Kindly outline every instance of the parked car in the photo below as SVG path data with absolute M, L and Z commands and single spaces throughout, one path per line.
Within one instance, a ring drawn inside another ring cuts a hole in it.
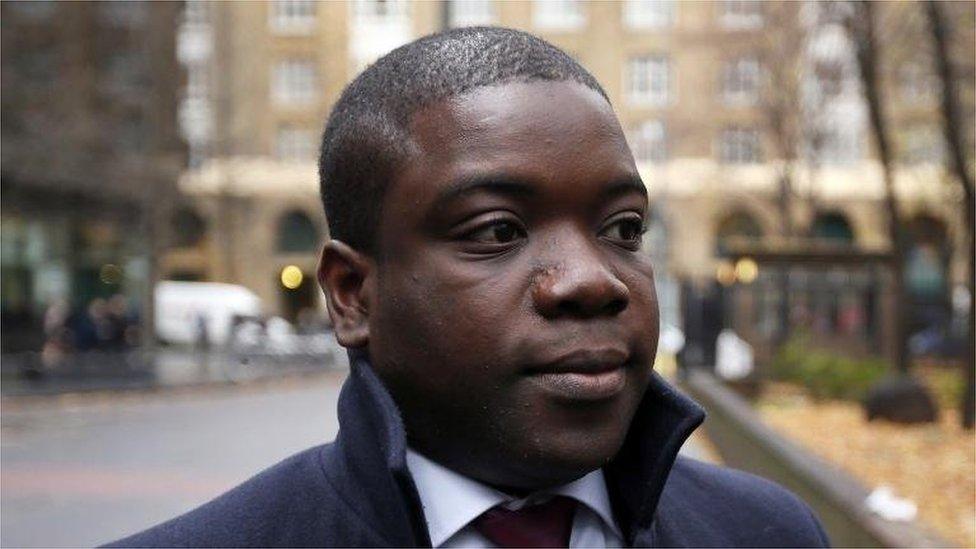
M 166 343 L 200 345 L 225 345 L 230 335 L 234 317 L 260 317 L 263 306 L 259 297 L 244 286 L 220 283 L 199 282 L 163 281 L 157 284 L 155 291 L 155 330 L 158 338 Z

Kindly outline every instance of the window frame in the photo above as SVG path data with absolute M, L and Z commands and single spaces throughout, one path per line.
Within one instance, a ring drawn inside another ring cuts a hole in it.
M 314 105 L 319 98 L 320 77 L 318 64 L 316 58 L 309 56 L 289 57 L 279 59 L 270 67 L 271 73 L 269 80 L 272 104 L 279 107 L 302 107 Z
M 669 154 L 667 125 L 664 120 L 657 118 L 651 118 L 645 120 L 633 127 L 629 133 L 631 150 L 636 162 L 651 164 L 663 164 L 667 162 Z
M 310 34 L 315 30 L 318 15 L 317 4 L 316 0 L 271 0 L 268 4 L 268 24 L 271 31 L 277 34 Z
M 725 165 L 750 165 L 763 163 L 762 136 L 758 130 L 752 127 L 731 126 L 723 128 L 720 132 L 718 142 L 719 163 Z
M 645 54 L 629 57 L 625 66 L 625 77 L 627 102 L 632 105 L 637 106 L 661 107 L 670 105 L 674 100 L 673 70 L 670 57 L 666 54 Z M 642 78 L 638 78 L 638 67 L 645 74 Z M 646 84 L 642 86 L 638 85 L 638 80 L 646 80 Z M 636 89 L 642 87 L 647 89 Z M 659 84 L 663 81 L 663 86 Z
M 720 5 L 719 23 L 721 27 L 731 30 L 754 30 L 762 28 L 765 23 L 762 4 L 761 0 L 722 0 Z
M 547 31 L 572 31 L 584 28 L 588 22 L 588 16 L 585 3 L 580 0 L 532 0 L 532 24 L 534 28 Z
M 621 15 L 624 27 L 635 30 L 662 29 L 673 27 L 676 18 L 677 4 L 674 0 L 625 0 L 621 6 Z M 652 7 L 664 7 L 661 11 L 650 9 Z
M 491 25 L 495 24 L 497 16 L 496 10 L 492 0 L 446 0 L 448 12 L 448 24 L 450 28 L 457 28 L 471 26 Z M 463 6 L 467 9 L 458 10 L 458 6 Z M 476 5 L 479 9 L 468 9 Z
M 759 58 L 753 55 L 744 55 L 725 61 L 722 66 L 720 78 L 721 98 L 722 102 L 729 106 L 755 106 L 760 102 L 763 77 L 763 69 Z M 751 67 L 747 72 L 744 67 Z

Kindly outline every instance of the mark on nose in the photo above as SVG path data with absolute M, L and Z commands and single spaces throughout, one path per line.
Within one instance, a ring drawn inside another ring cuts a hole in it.
M 625 284 L 603 264 L 589 264 L 562 265 L 548 265 L 538 270 L 534 284 L 533 295 L 537 308 L 546 317 L 568 316 L 573 317 L 587 317 L 618 314 L 627 308 L 629 291 Z

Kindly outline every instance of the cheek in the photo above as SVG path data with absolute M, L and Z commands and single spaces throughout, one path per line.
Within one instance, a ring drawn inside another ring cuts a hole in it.
M 628 322 L 631 323 L 635 332 L 647 336 L 645 339 L 655 344 L 659 330 L 659 310 L 652 270 L 648 262 L 641 261 L 636 268 L 629 270 L 627 274 L 622 277 L 630 292 L 630 300 L 628 308 Z
M 428 362 L 449 363 L 457 367 L 467 364 L 472 366 L 493 361 L 503 351 L 517 322 L 523 299 L 518 284 L 510 277 L 467 264 L 452 263 L 449 267 L 438 262 L 435 257 L 426 261 L 397 266 L 401 275 L 383 281 L 379 288 L 380 297 L 375 319 L 376 334 L 384 336 L 378 343 L 396 347 L 399 354 Z

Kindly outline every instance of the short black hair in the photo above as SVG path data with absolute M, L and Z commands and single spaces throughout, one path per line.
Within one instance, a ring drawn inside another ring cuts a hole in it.
M 319 161 L 320 193 L 332 237 L 362 252 L 373 254 L 383 198 L 398 168 L 411 157 L 412 145 L 408 128 L 413 114 L 426 105 L 482 87 L 513 82 L 546 81 L 575 81 L 598 92 L 609 102 L 608 96 L 593 76 L 569 55 L 546 41 L 521 31 L 497 27 L 466 27 L 429 35 L 395 49 L 372 64 L 348 85 L 333 108 L 325 127 Z

